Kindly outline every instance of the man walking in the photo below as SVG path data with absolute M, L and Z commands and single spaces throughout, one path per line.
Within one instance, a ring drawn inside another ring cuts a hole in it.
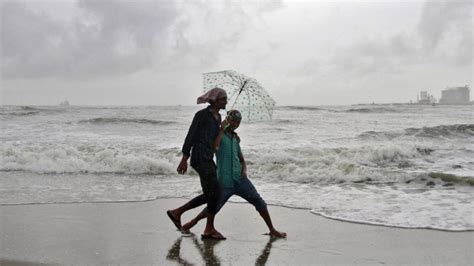
M 188 202 L 182 206 L 173 210 L 168 210 L 167 214 L 178 229 L 181 230 L 181 215 L 186 211 L 207 203 L 208 213 L 206 226 L 204 230 L 203 237 L 208 237 L 218 239 L 226 239 L 214 227 L 214 218 L 217 211 L 218 187 L 218 183 L 216 171 L 216 166 L 213 160 L 214 153 L 213 150 L 213 143 L 219 133 L 221 121 L 219 110 L 224 109 L 227 103 L 227 94 L 222 88 L 213 88 L 197 99 L 197 104 L 209 102 L 209 106 L 197 112 L 194 117 L 186 137 L 182 150 L 182 159 L 178 166 L 177 170 L 179 174 L 184 174 L 187 170 L 188 165 L 187 161 L 191 156 L 191 166 L 198 172 L 203 193 Z

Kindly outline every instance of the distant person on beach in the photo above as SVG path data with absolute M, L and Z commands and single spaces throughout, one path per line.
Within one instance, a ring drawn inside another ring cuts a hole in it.
M 197 103 L 209 103 L 209 106 L 197 112 L 194 117 L 186 137 L 182 150 L 182 159 L 178 166 L 177 170 L 179 174 L 184 174 L 187 170 L 187 160 L 191 156 L 191 166 L 196 170 L 199 175 L 203 194 L 196 197 L 177 209 L 167 211 L 167 215 L 178 229 L 182 231 L 181 222 L 181 215 L 186 211 L 207 203 L 207 222 L 202 236 L 204 237 L 219 239 L 226 239 L 214 228 L 214 219 L 217 212 L 218 184 L 216 170 L 216 166 L 213 160 L 214 153 L 213 148 L 213 144 L 219 133 L 221 122 L 221 117 L 218 110 L 225 109 L 227 102 L 227 95 L 224 89 L 218 88 L 213 88 L 197 99 Z
M 286 233 L 277 231 L 273 225 L 265 202 L 261 197 L 247 176 L 247 170 L 246 163 L 240 148 L 240 139 L 235 131 L 239 126 L 242 119 L 241 113 L 236 110 L 229 111 L 226 119 L 222 123 L 218 135 L 215 140 L 213 147 L 216 153 L 217 167 L 217 174 L 220 188 L 219 190 L 216 210 L 212 210 L 212 213 L 217 213 L 232 195 L 238 195 L 253 205 L 261 216 L 270 230 L 269 235 L 276 237 L 286 237 Z M 193 219 L 182 227 L 182 231 L 186 232 L 198 223 L 202 219 L 208 216 L 209 208 L 206 208 Z

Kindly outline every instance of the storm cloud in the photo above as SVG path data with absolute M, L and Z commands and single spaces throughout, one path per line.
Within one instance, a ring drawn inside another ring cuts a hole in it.
M 201 92 L 201 73 L 229 69 L 233 69 L 258 79 L 279 104 L 343 104 L 365 102 L 409 101 L 422 89 L 436 95 L 447 86 L 472 84 L 473 47 L 472 38 L 472 1 L 334 1 L 215 1 L 95 0 L 35 1 L 7 0 L 0 3 L 1 21 L 0 29 L 1 91 L 2 103 L 21 104 L 33 103 L 54 104 L 66 98 L 77 104 L 194 104 L 196 95 Z
M 409 71 L 411 66 L 442 63 L 448 66 L 465 66 L 472 67 L 473 59 L 473 47 L 472 36 L 473 32 L 472 21 L 472 11 L 473 3 L 469 1 L 450 2 L 428 1 L 423 6 L 419 23 L 412 29 L 386 37 L 374 38 L 354 43 L 343 49 L 329 61 L 329 65 L 335 66 L 336 71 L 348 71 L 354 75 L 361 76 L 377 73 L 396 73 Z
M 2 78 L 7 79 L 17 78 L 64 77 L 83 78 L 131 73 L 147 68 L 180 67 L 184 65 L 197 67 L 217 61 L 220 52 L 230 49 L 237 44 L 246 30 L 261 22 L 259 15 L 282 7 L 280 2 L 270 1 L 244 5 L 230 1 L 209 5 L 204 1 L 181 2 L 177 1 L 110 1 L 81 0 L 75 4 L 78 10 L 69 21 L 59 20 L 48 14 L 39 12 L 23 2 L 15 1 L 3 1 L 1 7 L 2 20 L 1 35 Z

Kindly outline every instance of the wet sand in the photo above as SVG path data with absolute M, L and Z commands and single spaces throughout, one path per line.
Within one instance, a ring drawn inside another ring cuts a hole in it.
M 70 265 L 137 264 L 171 265 L 184 264 L 195 264 L 252 265 L 256 264 L 281 265 L 465 265 L 474 265 L 474 232 L 448 232 L 420 229 L 405 229 L 341 222 L 314 215 L 305 210 L 268 206 L 275 226 L 289 235 L 286 239 L 272 239 L 262 233 L 267 232 L 265 224 L 251 204 L 228 203 L 216 218 L 216 226 L 228 239 L 224 241 L 201 240 L 200 235 L 204 227 L 204 220 L 194 228 L 192 236 L 181 236 L 165 214 L 166 210 L 184 203 L 186 199 L 160 199 L 146 202 L 9 205 L 0 205 L 0 222 L 1 234 L 0 265 L 66 264 Z M 183 216 L 183 222 L 200 211 L 196 208 Z

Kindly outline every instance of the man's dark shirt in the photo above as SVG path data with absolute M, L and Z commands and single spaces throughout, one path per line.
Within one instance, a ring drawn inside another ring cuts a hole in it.
M 182 150 L 183 154 L 189 156 L 191 155 L 191 166 L 195 166 L 203 162 L 213 161 L 213 144 L 219 132 L 221 120 L 220 114 L 218 120 L 213 116 L 210 105 L 208 107 L 197 112 L 194 117 L 186 137 Z

